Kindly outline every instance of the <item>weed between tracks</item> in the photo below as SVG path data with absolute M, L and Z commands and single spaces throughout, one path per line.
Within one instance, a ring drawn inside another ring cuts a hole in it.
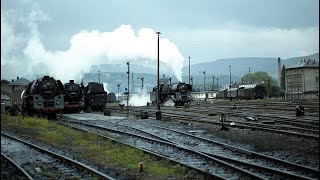
M 46 119 L 17 116 L 12 116 L 4 114 L 1 114 L 1 131 L 9 131 L 44 143 L 59 149 L 68 149 L 74 152 L 80 156 L 89 160 L 89 161 L 101 166 L 105 166 L 121 174 L 128 174 L 127 179 L 193 179 L 191 178 L 201 179 L 201 176 L 197 175 L 196 172 L 185 167 L 144 153 L 143 151 L 110 141 L 91 134 L 79 131 L 73 130 Z M 144 168 L 143 172 L 139 172 L 139 163 L 144 162 Z

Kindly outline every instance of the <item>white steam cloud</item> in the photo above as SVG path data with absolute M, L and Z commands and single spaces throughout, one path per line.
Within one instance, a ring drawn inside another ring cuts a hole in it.
M 111 32 L 100 32 L 99 30 L 83 31 L 71 37 L 70 42 L 70 48 L 65 51 L 51 51 L 45 48 L 41 39 L 41 34 L 38 29 L 39 22 L 48 20 L 48 17 L 36 3 L 32 7 L 32 9 L 27 18 L 16 17 L 15 11 L 5 11 L 1 9 L 1 53 L 1 76 L 4 78 L 13 78 L 16 76 L 26 76 L 32 74 L 47 74 L 55 77 L 63 82 L 67 82 L 71 79 L 80 80 L 82 72 L 88 72 L 92 65 L 105 64 L 120 64 L 127 60 L 134 64 L 139 64 L 157 62 L 157 35 L 154 30 L 147 28 L 140 29 L 136 34 L 130 25 L 122 25 Z M 160 60 L 181 82 L 182 70 L 184 59 L 175 44 L 165 38 L 160 38 Z M 14 16 L 22 21 L 15 22 L 10 19 Z

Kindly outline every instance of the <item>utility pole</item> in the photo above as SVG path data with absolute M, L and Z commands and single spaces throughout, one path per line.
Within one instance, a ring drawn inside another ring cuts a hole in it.
M 119 88 L 121 84 L 122 83 L 117 83 L 118 89 L 118 102 L 119 100 L 119 96 L 120 96 L 119 92 Z
M 133 78 L 134 80 L 133 71 L 132 73 L 132 84 L 131 82 L 132 86 L 132 93 L 134 93 L 134 83 Z
M 189 55 L 188 59 L 189 57 L 189 79 L 188 77 L 189 81 L 189 85 L 190 83 L 190 59 L 191 57 Z
M 230 95 L 230 99 L 232 99 L 231 96 L 231 66 L 229 64 L 230 77 L 230 83 L 229 87 Z

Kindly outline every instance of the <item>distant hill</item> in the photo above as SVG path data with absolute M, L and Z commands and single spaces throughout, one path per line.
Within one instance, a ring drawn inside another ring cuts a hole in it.
M 312 60 L 315 59 L 317 61 L 319 61 L 319 53 L 318 53 L 311 55 L 304 57 L 305 56 L 301 57 L 295 57 L 283 60 L 283 62 L 282 62 L 287 68 L 293 66 L 294 66 L 300 63 L 303 58 L 312 59 Z
M 213 76 L 215 76 L 215 83 L 217 83 L 216 79 L 218 76 L 220 87 L 229 83 L 229 66 L 231 64 L 232 82 L 236 81 L 237 82 L 241 81 L 242 76 L 249 72 L 249 67 L 251 72 L 262 71 L 266 72 L 275 79 L 277 79 L 277 74 L 278 62 L 277 58 L 249 57 L 244 57 L 240 58 L 236 58 L 220 59 L 215 61 L 191 65 L 191 75 L 193 78 L 193 83 L 195 88 L 204 86 L 204 80 L 206 83 L 206 87 L 211 86 L 213 82 Z M 124 88 L 127 87 L 127 66 L 124 62 L 123 64 L 108 64 L 93 66 L 91 67 L 90 72 L 85 75 L 84 80 L 85 82 L 94 81 L 98 82 L 98 71 L 101 71 L 101 82 L 105 82 L 108 83 L 108 90 L 111 92 L 117 92 L 117 83 L 121 83 L 120 91 L 124 93 Z M 144 87 L 150 91 L 156 85 L 157 81 L 156 66 L 153 64 L 144 64 L 140 65 L 131 63 L 130 66 L 130 90 L 135 89 L 137 92 L 141 87 L 142 83 L 140 78 L 144 76 Z M 295 57 L 287 59 L 281 59 L 282 64 L 288 67 L 298 64 L 304 58 L 315 59 L 319 62 L 319 53 L 317 53 L 312 55 L 300 57 Z M 182 80 L 188 83 L 188 67 L 184 67 Z M 172 82 L 177 82 L 177 79 L 171 74 Z M 204 69 L 206 72 L 206 76 L 205 81 L 203 73 Z M 134 72 L 133 79 L 132 78 L 132 72 Z M 171 76 L 168 72 L 167 76 Z M 134 83 L 132 84 L 132 79 Z
M 221 59 L 215 61 L 209 62 L 204 63 L 194 64 L 190 67 L 191 74 L 194 75 L 200 74 L 199 72 L 206 71 L 206 74 L 221 75 L 229 75 L 229 64 L 231 67 L 231 71 L 232 75 L 237 76 L 242 76 L 249 72 L 249 67 L 251 72 L 262 71 L 266 72 L 270 75 L 275 78 L 277 77 L 278 67 L 278 58 L 250 57 L 243 57 L 239 58 L 235 58 Z M 295 57 L 287 59 L 281 59 L 281 63 L 287 67 L 295 65 L 299 63 L 303 58 L 314 59 L 319 60 L 319 53 L 317 53 L 312 55 L 299 57 Z M 183 74 L 188 74 L 188 66 L 183 68 Z

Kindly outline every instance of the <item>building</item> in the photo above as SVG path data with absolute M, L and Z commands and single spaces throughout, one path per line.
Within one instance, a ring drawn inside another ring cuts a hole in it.
M 294 66 L 286 68 L 285 75 L 285 88 L 286 86 L 285 95 L 286 99 L 319 99 L 319 62 L 315 60 L 307 59 L 303 59 L 300 63 Z
M 1 80 L 1 112 L 5 112 L 5 107 L 10 106 L 11 106 L 11 102 L 12 90 L 10 86 L 8 84 L 11 82 L 6 80 Z
M 22 93 L 26 88 L 30 82 L 30 81 L 24 78 L 20 78 L 18 76 L 16 80 L 13 80 L 7 85 L 11 86 L 12 92 L 11 100 L 11 104 L 14 105 L 16 104 L 20 106 L 22 102 L 21 101 L 21 95 Z

